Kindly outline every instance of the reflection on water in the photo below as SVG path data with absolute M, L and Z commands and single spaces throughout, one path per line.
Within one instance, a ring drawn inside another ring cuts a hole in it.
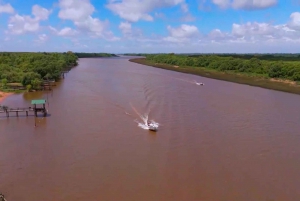
M 81 59 L 78 66 L 69 72 L 65 80 L 60 81 L 52 92 L 45 93 L 41 92 L 20 94 L 9 97 L 3 104 L 10 106 L 29 107 L 32 99 L 47 99 L 48 117 L 4 117 L 0 116 L 0 191 L 6 195 L 8 200 L 39 201 L 66 200 L 138 200 L 148 201 L 159 200 L 173 201 L 194 200 L 216 201 L 221 200 L 239 201 L 268 200 L 300 201 L 299 185 L 300 151 L 300 96 L 253 87 L 199 77 L 130 63 L 125 58 L 111 59 L 101 59 Z M 139 114 L 145 114 L 160 124 L 158 132 L 152 132 L 138 127 L 135 120 L 142 121 Z M 195 80 L 206 84 L 202 86 L 195 84 Z

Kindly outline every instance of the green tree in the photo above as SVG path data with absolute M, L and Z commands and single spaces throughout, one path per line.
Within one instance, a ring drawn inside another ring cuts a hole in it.
M 40 79 L 36 78 L 35 77 L 32 81 L 31 79 L 31 85 L 33 89 L 38 89 L 40 87 L 41 83 L 42 83 Z
M 32 85 L 28 84 L 27 86 L 26 84 L 26 89 L 28 92 L 32 89 Z
M 28 72 L 30 73 L 26 73 L 23 78 L 22 83 L 23 87 L 24 86 L 31 84 L 32 84 L 32 80 L 36 80 L 34 79 L 40 80 L 41 78 L 40 74 L 33 72 Z
M 4 90 L 7 86 L 7 79 L 5 78 L 1 80 L 2 87 Z

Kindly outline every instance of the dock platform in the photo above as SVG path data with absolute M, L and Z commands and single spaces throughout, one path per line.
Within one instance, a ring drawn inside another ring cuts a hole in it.
M 44 117 L 45 116 L 47 115 L 47 110 L 45 106 L 46 102 L 46 100 L 42 99 L 38 100 L 33 100 L 31 101 L 31 105 L 33 105 L 33 107 L 21 107 L 23 108 L 18 107 L 14 108 L 10 108 L 6 106 L 0 106 L 0 114 L 6 114 L 7 118 L 8 117 L 10 116 L 10 113 L 16 113 L 17 118 L 19 115 L 19 113 L 25 113 L 27 117 L 28 115 L 29 117 L 29 113 L 33 113 L 37 118 L 38 113 L 42 113 Z M 42 106 L 37 106 L 37 105 L 41 105 Z

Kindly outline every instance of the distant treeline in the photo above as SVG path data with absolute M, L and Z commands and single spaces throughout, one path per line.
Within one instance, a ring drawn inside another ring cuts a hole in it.
M 300 54 L 214 54 L 212 55 L 223 57 L 230 57 L 244 59 L 249 59 L 256 58 L 261 60 L 274 61 L 300 61 Z M 191 57 L 197 57 L 202 56 L 204 55 L 188 55 Z
M 1 90 L 6 89 L 8 83 L 20 83 L 25 86 L 29 89 L 33 88 L 36 89 L 41 85 L 43 79 L 58 80 L 60 77 L 62 71 L 69 69 L 77 64 L 78 57 L 72 52 L 56 53 L 14 53 L 2 52 L 0 55 L 0 68 Z
M 122 55 L 129 56 L 145 56 L 150 54 L 140 53 L 126 53 Z
M 170 53 L 158 53 L 154 55 L 172 55 L 187 56 L 191 57 L 210 56 L 229 57 L 244 59 L 246 59 L 257 58 L 261 60 L 276 61 L 300 61 L 300 54 L 227 54 L 211 54 L 187 53 L 178 54 Z M 132 56 L 143 56 L 152 55 L 154 54 L 140 53 L 126 53 L 123 55 Z
M 269 78 L 274 78 L 287 79 L 296 81 L 300 81 L 300 59 L 299 55 L 243 55 L 192 55 L 176 55 L 172 53 L 170 54 L 152 54 L 146 55 L 146 59 L 155 63 L 158 63 L 174 65 L 182 67 L 193 67 L 198 68 L 200 67 L 225 72 L 241 73 L 246 74 L 253 76 L 261 76 Z
M 79 58 L 87 58 L 102 57 L 116 57 L 118 56 L 114 54 L 104 53 L 79 53 L 75 52 L 74 54 Z

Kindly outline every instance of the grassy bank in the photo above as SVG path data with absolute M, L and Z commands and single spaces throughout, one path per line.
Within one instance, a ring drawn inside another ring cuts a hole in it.
M 221 72 L 216 70 L 204 68 L 196 67 L 192 67 L 178 66 L 153 62 L 144 58 L 139 58 L 135 59 L 130 59 L 129 61 L 141 64 L 159 68 L 169 70 L 185 73 L 197 75 L 204 77 L 232 82 L 265 88 L 275 90 L 296 94 L 300 94 L 300 86 L 296 82 L 277 79 L 273 79 L 267 78 L 263 76 L 253 75 L 254 76 L 248 75 L 244 75 L 239 73 L 227 72 Z

